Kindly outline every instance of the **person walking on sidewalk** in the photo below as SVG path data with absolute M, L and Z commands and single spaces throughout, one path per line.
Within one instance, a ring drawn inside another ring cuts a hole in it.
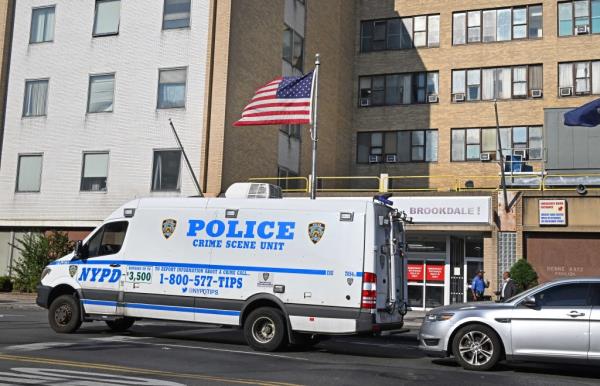
M 474 278 L 473 278 L 471 286 L 473 301 L 480 301 L 484 300 L 484 296 L 485 288 L 489 287 L 489 281 L 487 282 L 484 281 L 483 276 L 485 272 L 483 270 L 479 270 Z
M 511 278 L 510 276 L 510 272 L 507 271 L 503 273 L 503 283 L 502 288 L 500 292 L 500 301 L 503 302 L 517 294 L 517 290 L 516 286 L 514 282 Z

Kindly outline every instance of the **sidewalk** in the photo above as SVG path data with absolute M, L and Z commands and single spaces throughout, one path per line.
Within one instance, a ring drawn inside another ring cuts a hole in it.
M 0 292 L 0 309 L 8 309 L 31 308 L 35 308 L 39 307 L 35 304 L 37 293 L 6 292 Z

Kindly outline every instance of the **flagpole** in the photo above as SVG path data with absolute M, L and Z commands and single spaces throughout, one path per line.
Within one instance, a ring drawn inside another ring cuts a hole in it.
M 316 197 L 317 183 L 316 167 L 317 159 L 317 144 L 318 138 L 317 133 L 318 99 L 318 75 L 320 63 L 320 55 L 318 52 L 315 56 L 315 69 L 313 75 L 313 85 L 314 105 L 312 110 L 313 118 L 313 126 L 311 130 L 312 150 L 311 179 L 311 184 L 310 197 L 313 201 Z

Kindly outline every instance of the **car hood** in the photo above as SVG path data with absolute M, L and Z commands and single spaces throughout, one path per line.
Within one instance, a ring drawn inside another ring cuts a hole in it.
M 479 310 L 486 309 L 484 310 L 510 308 L 513 306 L 508 303 L 499 303 L 491 301 L 485 301 L 487 302 L 466 303 L 462 303 L 439 307 L 432 310 L 428 313 L 438 313 L 451 312 L 464 311 Z

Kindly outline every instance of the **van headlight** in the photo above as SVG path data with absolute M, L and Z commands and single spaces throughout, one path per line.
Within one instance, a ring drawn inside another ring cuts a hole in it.
M 443 313 L 439 314 L 427 314 L 425 317 L 425 321 L 428 322 L 433 322 L 450 320 L 453 316 L 455 314 L 451 313 Z
M 42 272 L 40 281 L 44 279 L 51 271 L 51 269 L 47 267 L 42 271 Z

